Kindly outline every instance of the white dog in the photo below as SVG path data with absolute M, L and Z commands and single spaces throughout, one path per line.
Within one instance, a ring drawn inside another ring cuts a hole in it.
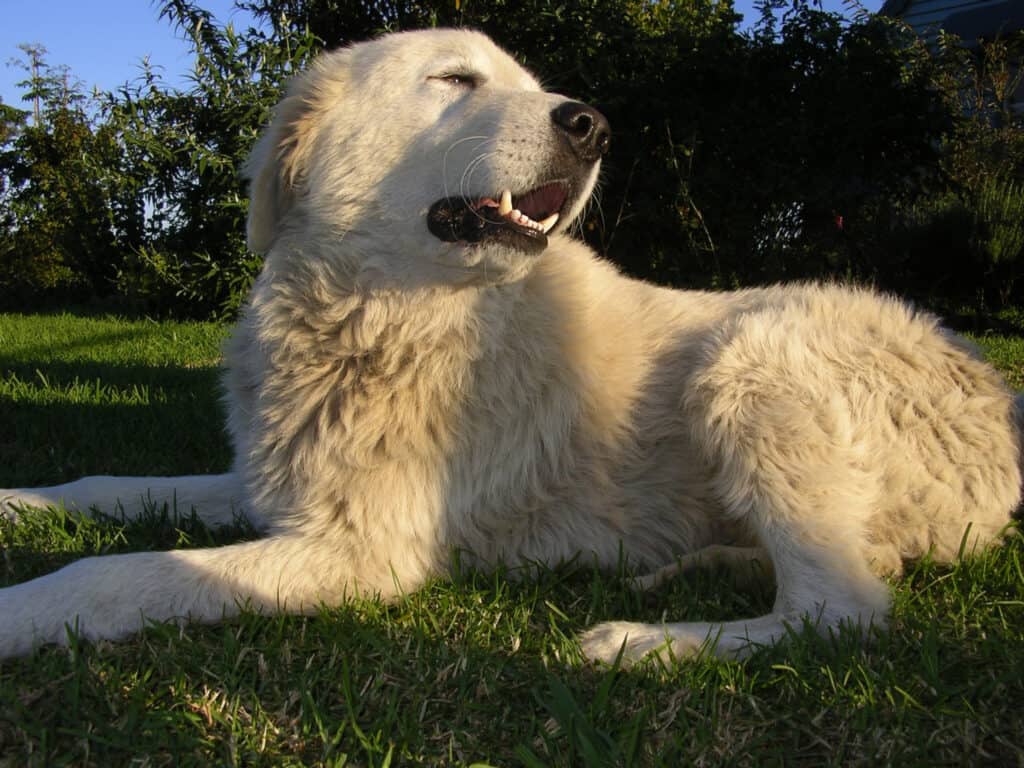
M 840 625 L 884 625 L 890 600 L 881 575 L 926 552 L 948 561 L 961 547 L 995 543 L 1020 499 L 1019 436 L 1014 398 L 967 344 L 901 303 L 866 291 L 820 286 L 779 287 L 733 293 L 678 292 L 627 279 L 565 233 L 588 200 L 611 135 L 606 120 L 590 107 L 542 90 L 535 79 L 480 33 L 448 30 L 398 34 L 324 55 L 296 79 L 250 161 L 249 243 L 267 259 L 226 352 L 226 393 L 235 460 L 233 472 L 218 477 L 90 478 L 51 488 L 0 492 L 13 514 L 21 504 L 138 509 L 144 497 L 170 501 L 217 524 L 239 509 L 266 532 L 264 539 L 215 548 L 85 558 L 43 578 L 0 590 L 0 655 L 24 654 L 40 643 L 65 643 L 67 624 L 89 638 L 118 638 L 140 629 L 143 619 L 217 621 L 247 605 L 262 611 L 308 612 L 355 594 L 394 596 L 447 569 L 454 549 L 482 564 L 562 561 L 579 553 L 602 567 L 616 567 L 622 551 L 656 583 L 668 574 L 708 560 L 744 567 L 761 558 L 774 570 L 778 593 L 770 615 L 727 623 L 599 624 L 581 638 L 590 658 L 635 660 L 658 648 L 682 656 L 706 646 L 723 655 L 741 655 L 808 619 L 824 633 Z

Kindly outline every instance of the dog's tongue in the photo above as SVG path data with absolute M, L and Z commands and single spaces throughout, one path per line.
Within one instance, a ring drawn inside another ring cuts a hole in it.
M 561 210 L 568 195 L 563 184 L 549 184 L 530 192 L 512 201 L 514 208 L 531 219 L 543 224 L 554 215 Z M 545 227 L 545 232 L 549 231 L 554 222 L 549 226 Z
M 498 200 L 483 198 L 473 206 L 477 212 L 491 220 L 495 220 L 493 215 L 496 211 L 498 216 L 512 224 L 547 234 L 558 221 L 560 209 L 566 199 L 566 192 L 562 186 L 552 184 L 529 193 L 520 198 L 514 198 L 509 190 L 505 189 Z

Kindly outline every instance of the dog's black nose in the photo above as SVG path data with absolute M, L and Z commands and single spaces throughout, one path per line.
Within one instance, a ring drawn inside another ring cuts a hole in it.
M 592 162 L 597 160 L 607 152 L 610 145 L 610 126 L 606 118 L 598 111 L 582 103 L 569 101 L 562 104 L 551 112 L 552 120 L 557 127 L 568 139 L 569 143 L 581 160 Z

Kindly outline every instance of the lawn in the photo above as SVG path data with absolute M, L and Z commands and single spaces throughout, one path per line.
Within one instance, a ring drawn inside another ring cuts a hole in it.
M 324 610 L 318 616 L 261 618 L 250 613 L 218 627 L 153 627 L 130 641 L 43 649 L 27 659 L 0 661 L 0 766 L 41 765 L 526 765 L 876 765 L 1024 765 L 1024 544 L 1015 535 L 1004 549 L 946 567 L 920 562 L 894 586 L 896 601 L 891 629 L 866 644 L 846 635 L 821 640 L 807 631 L 742 663 L 703 659 L 631 671 L 597 669 L 581 664 L 572 637 L 598 619 L 736 618 L 767 610 L 772 595 L 737 591 L 726 573 L 681 576 L 653 595 L 630 591 L 625 574 L 600 575 L 577 563 L 520 576 L 459 571 L 453 580 L 433 582 L 393 606 L 367 600 Z M 224 471 L 229 459 L 217 389 L 218 346 L 228 331 L 220 325 L 50 316 L 0 315 L 0 487 L 58 483 L 85 474 L 175 474 Z M 245 527 L 214 531 L 156 508 L 144 522 L 90 521 L 66 514 L 29 514 L 16 526 L 0 521 L 1 584 L 14 584 L 89 554 L 223 543 L 252 535 Z M 1024 388 L 1024 339 L 988 335 L 978 341 L 1014 386 Z

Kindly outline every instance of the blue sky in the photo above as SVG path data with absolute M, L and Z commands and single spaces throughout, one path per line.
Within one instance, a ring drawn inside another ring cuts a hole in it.
M 102 90 L 112 90 L 136 75 L 139 63 L 148 55 L 153 64 L 162 67 L 168 82 L 180 84 L 191 63 L 187 45 L 166 22 L 158 19 L 157 8 L 147 0 L 102 0 L 94 3 L 81 0 L 3 0 L 0 30 L 0 98 L 4 103 L 21 106 L 19 89 L 14 85 L 26 76 L 22 70 L 8 64 L 11 59 L 23 58 L 17 47 L 20 43 L 40 43 L 48 49 L 48 62 L 52 65 L 67 65 L 75 76 L 85 83 L 87 89 L 97 86 Z M 200 0 L 200 6 L 210 10 L 219 21 L 234 20 L 237 25 L 244 26 L 248 20 L 232 9 L 231 0 Z M 749 20 L 754 20 L 753 0 L 736 0 L 735 7 Z M 824 0 L 825 9 L 842 12 L 842 0 Z M 869 10 L 877 10 L 883 0 L 863 0 Z
M 168 80 L 177 84 L 190 67 L 191 61 L 187 45 L 166 21 L 158 19 L 158 8 L 148 0 L 100 0 L 96 2 L 81 0 L 1 0 L 3 22 L 0 26 L 0 96 L 4 103 L 20 106 L 20 92 L 15 84 L 26 77 L 23 70 L 10 65 L 10 60 L 24 58 L 17 46 L 22 43 L 40 43 L 48 49 L 47 61 L 52 65 L 68 65 L 73 75 L 85 83 L 87 90 L 97 85 L 103 90 L 112 90 L 136 76 L 140 62 L 148 55 L 153 64 L 161 66 Z M 231 0 L 201 0 L 200 5 L 209 10 L 221 21 L 234 19 Z

